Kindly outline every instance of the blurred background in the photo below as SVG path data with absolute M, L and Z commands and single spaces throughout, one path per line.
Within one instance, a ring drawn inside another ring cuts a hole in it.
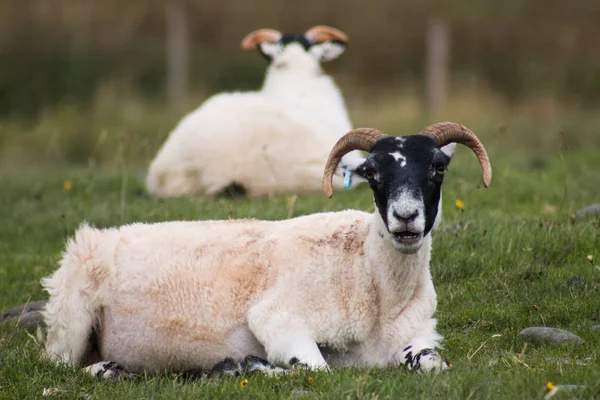
M 267 64 L 257 53 L 240 51 L 239 44 L 244 35 L 258 28 L 273 28 L 289 33 L 300 33 L 314 25 L 327 24 L 345 31 L 351 39 L 345 55 L 323 67 L 334 77 L 345 97 L 355 126 L 373 126 L 398 134 L 412 133 L 429 123 L 445 118 L 471 126 L 482 137 L 491 136 L 515 151 L 542 152 L 562 148 L 600 147 L 600 113 L 596 113 L 600 103 L 600 2 L 596 0 L 523 0 L 483 1 L 381 0 L 377 1 L 307 0 L 300 1 L 248 0 L 0 0 L 0 164 L 1 168 L 70 164 L 111 166 L 124 161 L 140 169 L 145 168 L 178 120 L 212 94 L 222 90 L 259 89 Z

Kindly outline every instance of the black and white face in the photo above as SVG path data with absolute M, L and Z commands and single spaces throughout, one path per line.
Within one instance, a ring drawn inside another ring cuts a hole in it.
M 368 181 L 374 195 L 374 202 L 381 217 L 390 234 L 393 246 L 400 252 L 410 254 L 417 252 L 421 246 L 424 238 L 431 230 L 436 219 L 444 174 L 450 161 L 450 156 L 440 149 L 432 138 L 421 135 L 383 138 L 374 145 L 371 153 L 362 164 L 353 169 L 353 173 Z
M 318 62 L 325 62 L 330 61 L 338 57 L 344 52 L 346 47 L 344 43 L 340 41 L 328 41 L 320 43 L 312 43 L 303 35 L 284 34 L 278 42 L 274 43 L 260 43 L 257 47 L 260 53 L 268 60 L 276 64 L 290 52 L 297 52 L 301 51 L 310 55 Z

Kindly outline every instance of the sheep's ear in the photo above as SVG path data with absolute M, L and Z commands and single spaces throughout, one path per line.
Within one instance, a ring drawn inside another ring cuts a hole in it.
M 363 164 L 367 160 L 363 156 L 359 150 L 354 150 L 344 155 L 338 164 L 338 168 L 340 167 L 354 171 Z
M 325 62 L 330 61 L 340 56 L 345 50 L 346 46 L 342 43 L 338 41 L 329 41 L 318 44 L 312 45 L 308 51 L 320 62 Z
M 261 43 L 257 45 L 257 47 L 262 55 L 266 58 L 270 60 L 282 53 L 283 48 L 281 44 L 277 42 L 278 43 L 270 43 L 264 42 L 266 43 Z
M 441 151 L 449 157 L 451 158 L 453 155 L 456 147 L 456 143 L 451 143 L 447 145 L 442 147 L 441 150 Z
M 335 174 L 344 179 L 346 171 L 349 171 L 353 173 L 364 163 L 366 159 L 362 156 L 360 152 L 356 150 L 349 153 L 343 156 L 338 165 L 336 169 Z M 361 175 L 355 174 L 353 180 L 356 183 L 366 181 L 365 179 L 360 176 Z

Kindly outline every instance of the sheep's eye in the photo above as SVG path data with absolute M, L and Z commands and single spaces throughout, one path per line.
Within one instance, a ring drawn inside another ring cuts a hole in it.
M 438 165 L 436 168 L 436 173 L 439 175 L 444 175 L 446 168 L 446 166 L 444 165 Z
M 364 175 L 365 179 L 370 180 L 372 180 L 374 177 L 374 172 L 371 170 L 366 170 L 364 173 Z

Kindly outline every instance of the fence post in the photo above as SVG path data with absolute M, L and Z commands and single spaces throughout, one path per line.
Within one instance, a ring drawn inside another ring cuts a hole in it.
M 185 100 L 188 81 L 188 35 L 186 9 L 186 0 L 165 0 L 166 22 L 167 38 L 166 42 L 167 66 L 167 95 L 169 107 L 174 110 L 180 111 Z
M 431 17 L 428 24 L 427 41 L 426 81 L 427 91 L 427 110 L 431 115 L 436 116 L 443 112 L 446 100 L 447 71 L 449 67 L 449 54 L 450 40 L 449 27 L 446 21 L 438 17 Z

